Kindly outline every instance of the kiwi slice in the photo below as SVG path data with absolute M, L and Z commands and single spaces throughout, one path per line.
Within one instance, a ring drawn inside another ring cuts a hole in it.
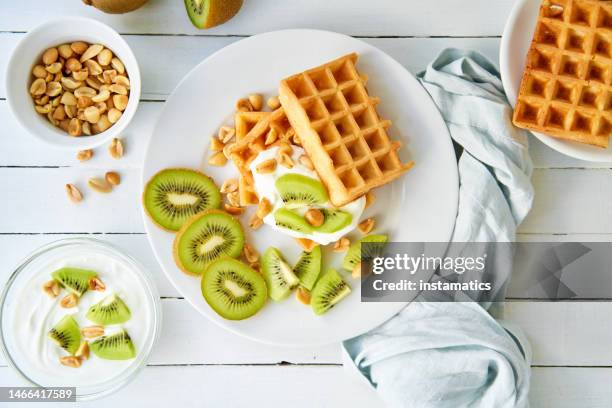
M 361 262 L 362 256 L 362 250 L 361 243 L 365 242 L 370 243 L 380 243 L 380 245 L 367 245 L 364 251 L 367 252 L 364 257 L 369 258 L 377 255 L 382 249 L 382 248 L 387 241 L 387 236 L 380 234 L 374 234 L 365 237 L 358 241 L 352 243 L 343 261 L 343 268 L 348 271 L 352 271 L 355 265 Z
M 269 295 L 273 300 L 278 301 L 286 298 L 289 294 L 300 282 L 298 278 L 294 273 L 292 269 L 286 262 L 277 248 L 269 247 L 265 252 L 262 258 L 262 273 L 267 284 Z
M 318 280 L 311 293 L 311 305 L 315 314 L 320 315 L 325 313 L 344 298 L 351 292 L 350 286 L 347 284 L 336 270 L 330 269 Z
M 200 28 L 210 28 L 221 24 L 227 21 L 237 14 L 243 4 L 243 0 L 184 0 L 188 16 L 195 27 Z
M 239 222 L 229 214 L 219 210 L 206 210 L 190 219 L 179 231 L 174 241 L 174 248 L 173 252 L 175 261 L 182 270 L 191 274 L 201 275 L 211 262 L 224 256 L 237 257 L 241 254 L 244 243 L 244 232 Z
M 89 282 L 92 277 L 97 277 L 97 272 L 79 268 L 65 267 L 55 271 L 51 274 L 54 280 L 58 281 L 61 286 L 80 297 L 89 289 Z
M 130 310 L 120 297 L 115 294 L 106 297 L 96 304 L 90 307 L 86 315 L 87 319 L 95 323 L 102 325 L 110 325 L 123 323 L 129 320 L 131 316 Z
M 314 287 L 315 283 L 319 276 L 321 270 L 322 258 L 322 251 L 320 245 L 316 245 L 311 252 L 304 251 L 301 255 L 293 269 L 294 274 L 297 276 L 302 286 L 310 291 Z
M 231 320 L 241 320 L 253 316 L 263 307 L 267 299 L 267 289 L 266 284 L 262 276 L 244 263 L 232 258 L 222 258 L 210 264 L 202 278 L 201 285 L 202 294 L 207 303 L 223 318 Z
M 94 354 L 100 358 L 108 360 L 125 360 L 134 358 L 136 355 L 136 351 L 133 343 L 130 337 L 126 331 L 123 329 L 116 333 L 100 337 L 90 343 L 90 349 Z
M 316 232 L 329 233 L 333 233 L 338 231 L 346 227 L 351 224 L 353 218 L 351 214 L 345 211 L 333 209 L 320 209 L 324 216 L 324 221 L 322 225 L 316 228 Z
M 323 204 L 328 201 L 328 196 L 327 191 L 321 182 L 313 178 L 299 174 L 289 173 L 278 178 L 275 183 L 275 186 L 278 191 L 281 198 L 287 208 L 293 208 L 318 205 Z
M 303 216 L 293 211 L 286 208 L 280 208 L 274 212 L 274 216 L 275 222 L 277 226 L 304 233 L 310 233 L 313 231 L 313 227 L 309 224 Z
M 77 322 L 71 315 L 67 315 L 60 320 L 48 333 L 48 337 L 54 341 L 58 345 L 72 355 L 77 351 L 81 341 L 81 336 L 80 329 Z
M 207 209 L 215 209 L 220 207 L 221 201 L 220 191 L 210 178 L 201 172 L 189 169 L 173 168 L 163 170 L 154 175 L 146 185 L 143 195 L 144 208 L 151 219 L 159 226 L 170 231 L 178 231 L 187 220 L 194 215 Z

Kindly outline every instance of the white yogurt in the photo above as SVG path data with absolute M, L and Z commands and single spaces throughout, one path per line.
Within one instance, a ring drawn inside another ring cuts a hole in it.
M 143 284 L 138 275 L 123 260 L 105 254 L 94 252 L 82 252 L 68 255 L 60 261 L 54 261 L 40 267 L 29 282 L 23 286 L 15 299 L 20 300 L 14 308 L 13 325 L 13 339 L 38 383 L 48 386 L 63 386 L 86 387 L 100 384 L 119 376 L 133 364 L 152 333 L 153 318 L 151 305 Z M 58 359 L 69 354 L 47 336 L 49 330 L 67 314 L 72 315 L 81 328 L 93 325 L 85 316 L 90 306 L 113 293 L 117 294 L 125 303 L 131 311 L 131 318 L 124 324 L 105 327 L 106 334 L 111 334 L 123 328 L 127 331 L 136 349 L 137 357 L 129 360 L 103 360 L 91 353 L 89 359 L 85 360 L 78 369 L 61 365 Z M 99 277 L 106 286 L 106 291 L 87 291 L 80 299 L 77 307 L 70 309 L 60 307 L 59 302 L 69 293 L 63 288 L 58 298 L 52 299 L 41 290 L 43 284 L 51 279 L 51 272 L 63 267 L 76 267 L 96 271 Z
M 276 188 L 275 183 L 278 178 L 286 174 L 298 174 L 313 178 L 320 181 L 318 174 L 304 166 L 299 162 L 299 157 L 305 152 L 301 147 L 293 146 L 292 158 L 295 165 L 290 169 L 281 165 L 277 166 L 274 172 L 263 174 L 258 173 L 256 170 L 257 165 L 267 160 L 276 158 L 279 147 L 275 147 L 261 152 L 253 161 L 250 166 L 254 179 L 254 185 L 257 193 L 260 199 L 265 197 L 269 200 L 273 207 L 272 211 L 263 219 L 264 223 L 270 226 L 275 230 L 295 238 L 307 238 L 320 244 L 325 245 L 338 240 L 356 228 L 360 218 L 365 208 L 365 197 L 362 197 L 338 209 L 352 214 L 352 220 L 351 224 L 344 228 L 333 233 L 327 233 L 315 232 L 308 234 L 277 226 L 273 215 L 275 211 L 284 205 Z M 324 208 L 335 209 L 332 203 L 328 202 L 317 208 Z M 306 208 L 294 210 L 297 212 L 305 213 Z

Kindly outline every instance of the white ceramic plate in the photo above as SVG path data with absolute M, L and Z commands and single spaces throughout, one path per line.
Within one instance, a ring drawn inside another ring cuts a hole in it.
M 514 106 L 517 98 L 528 50 L 534 33 L 541 0 L 517 0 L 505 26 L 500 47 L 500 69 L 504 88 L 510 103 Z M 580 143 L 555 138 L 536 132 L 532 132 L 538 139 L 556 151 L 578 159 L 596 162 L 612 162 L 612 145 L 605 149 Z
M 415 78 L 398 63 L 381 51 L 361 41 L 336 33 L 308 30 L 288 30 L 263 34 L 248 38 L 224 48 L 201 63 L 186 76 L 167 101 L 155 128 L 144 163 L 143 181 L 148 180 L 155 172 L 168 167 L 188 167 L 201 169 L 219 183 L 238 174 L 231 163 L 224 167 L 213 167 L 207 165 L 209 139 L 223 123 L 230 124 L 236 100 L 250 93 L 260 92 L 268 96 L 276 94 L 280 79 L 354 51 L 360 54 L 358 68 L 369 76 L 368 87 L 372 95 L 380 96 L 382 101 L 378 109 L 382 117 L 392 120 L 391 135 L 403 141 L 402 157 L 414 159 L 416 165 L 406 176 L 376 191 L 376 203 L 366 212 L 377 218 L 377 231 L 388 233 L 394 241 L 418 241 L 447 242 L 451 235 L 456 215 L 458 196 L 458 181 L 456 161 L 447 128 L 431 99 Z M 189 302 L 200 312 L 226 329 L 258 341 L 288 346 L 308 346 L 336 342 L 358 335 L 382 323 L 403 307 L 404 303 L 360 303 L 359 281 L 346 276 L 353 289 L 352 294 L 324 316 L 316 317 L 310 308 L 302 305 L 293 296 L 280 303 L 270 301 L 258 314 L 247 320 L 235 322 L 222 319 L 205 303 L 200 291 L 200 280 L 182 273 L 175 265 L 172 255 L 173 234 L 160 230 L 145 215 L 145 223 L 154 252 L 170 280 Z M 247 239 L 262 253 L 270 245 L 277 246 L 290 262 L 296 262 L 300 249 L 293 240 L 275 232 L 265 225 L 256 232 L 246 228 Z M 338 267 L 342 258 L 326 253 L 325 265 Z M 246 226 L 247 214 L 242 220 Z

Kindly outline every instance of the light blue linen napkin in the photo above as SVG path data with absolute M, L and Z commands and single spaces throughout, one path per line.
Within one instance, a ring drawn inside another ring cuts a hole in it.
M 343 343 L 347 369 L 357 370 L 370 383 L 389 406 L 398 407 L 456 408 L 461 407 L 527 407 L 530 375 L 531 350 L 520 330 L 495 320 L 486 310 L 494 302 L 503 300 L 504 290 L 498 290 L 492 298 L 478 299 L 482 303 L 468 302 L 428 303 L 414 302 L 378 328 Z M 514 127 L 511 122 L 512 111 L 506 100 L 499 74 L 494 65 L 478 53 L 447 49 L 440 54 L 419 77 L 441 112 L 460 155 L 458 162 L 460 185 L 458 212 L 452 242 L 514 242 L 517 227 L 530 210 L 533 199 L 533 190 L 530 180 L 532 169 L 526 133 Z M 496 286 L 504 288 L 510 276 L 511 266 L 495 269 Z

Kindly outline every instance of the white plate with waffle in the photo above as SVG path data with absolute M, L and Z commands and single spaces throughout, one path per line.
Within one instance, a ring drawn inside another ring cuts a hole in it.
M 257 35 L 230 45 L 205 60 L 187 75 L 170 96 L 158 120 L 147 151 L 143 171 L 144 182 L 159 170 L 171 167 L 185 167 L 198 169 L 209 175 L 219 186 L 226 179 L 237 177 L 238 172 L 231 162 L 222 167 L 209 166 L 208 160 L 211 155 L 210 140 L 222 125 L 233 125 L 234 108 L 237 100 L 252 93 L 260 93 L 266 96 L 278 95 L 280 80 L 353 52 L 360 56 L 356 67 L 370 78 L 367 83 L 369 94 L 381 98 L 376 108 L 381 117 L 393 124 L 388 130 L 390 137 L 401 142 L 399 153 L 403 163 L 414 160 L 414 167 L 400 178 L 374 190 L 376 201 L 362 216 L 376 218 L 375 233 L 386 233 L 391 241 L 448 242 L 454 226 L 458 201 L 458 178 L 456 160 L 448 130 L 430 97 L 414 77 L 393 59 L 378 49 L 362 41 L 335 33 L 312 30 L 288 30 Z M 240 321 L 224 320 L 212 310 L 202 297 L 199 279 L 181 272 L 173 260 L 172 247 L 175 235 L 160 229 L 145 216 L 145 224 L 152 247 L 168 278 L 193 307 L 214 322 L 235 333 L 261 342 L 287 346 L 309 346 L 336 342 L 355 336 L 379 325 L 401 309 L 405 303 L 368 303 L 360 301 L 359 281 L 344 273 L 345 278 L 353 290 L 349 296 L 324 315 L 316 316 L 310 308 L 301 304 L 292 296 L 281 302 L 270 301 L 253 317 Z M 269 246 L 278 247 L 290 263 L 295 262 L 302 249 L 289 237 L 264 225 L 255 232 L 248 227 L 248 213 L 241 218 L 247 240 L 261 253 Z M 381 156 L 374 156 L 370 164 L 358 163 L 350 169 L 353 180 L 369 179 L 370 165 L 385 166 Z M 343 254 L 333 256 L 329 250 L 324 257 L 324 268 L 339 267 Z M 355 239 L 362 237 L 357 230 L 348 236 Z
M 505 26 L 500 48 L 500 70 L 505 90 L 510 103 L 520 111 L 515 117 L 515 122 L 520 121 L 520 126 L 528 129 L 542 142 L 563 154 L 583 160 L 597 162 L 612 162 L 612 148 L 607 142 L 612 129 L 612 71 L 612 17 L 606 17 L 607 12 L 593 1 L 553 0 L 547 2 L 540 18 L 542 0 L 519 0 L 515 4 Z M 520 88 L 529 52 L 530 80 Z

